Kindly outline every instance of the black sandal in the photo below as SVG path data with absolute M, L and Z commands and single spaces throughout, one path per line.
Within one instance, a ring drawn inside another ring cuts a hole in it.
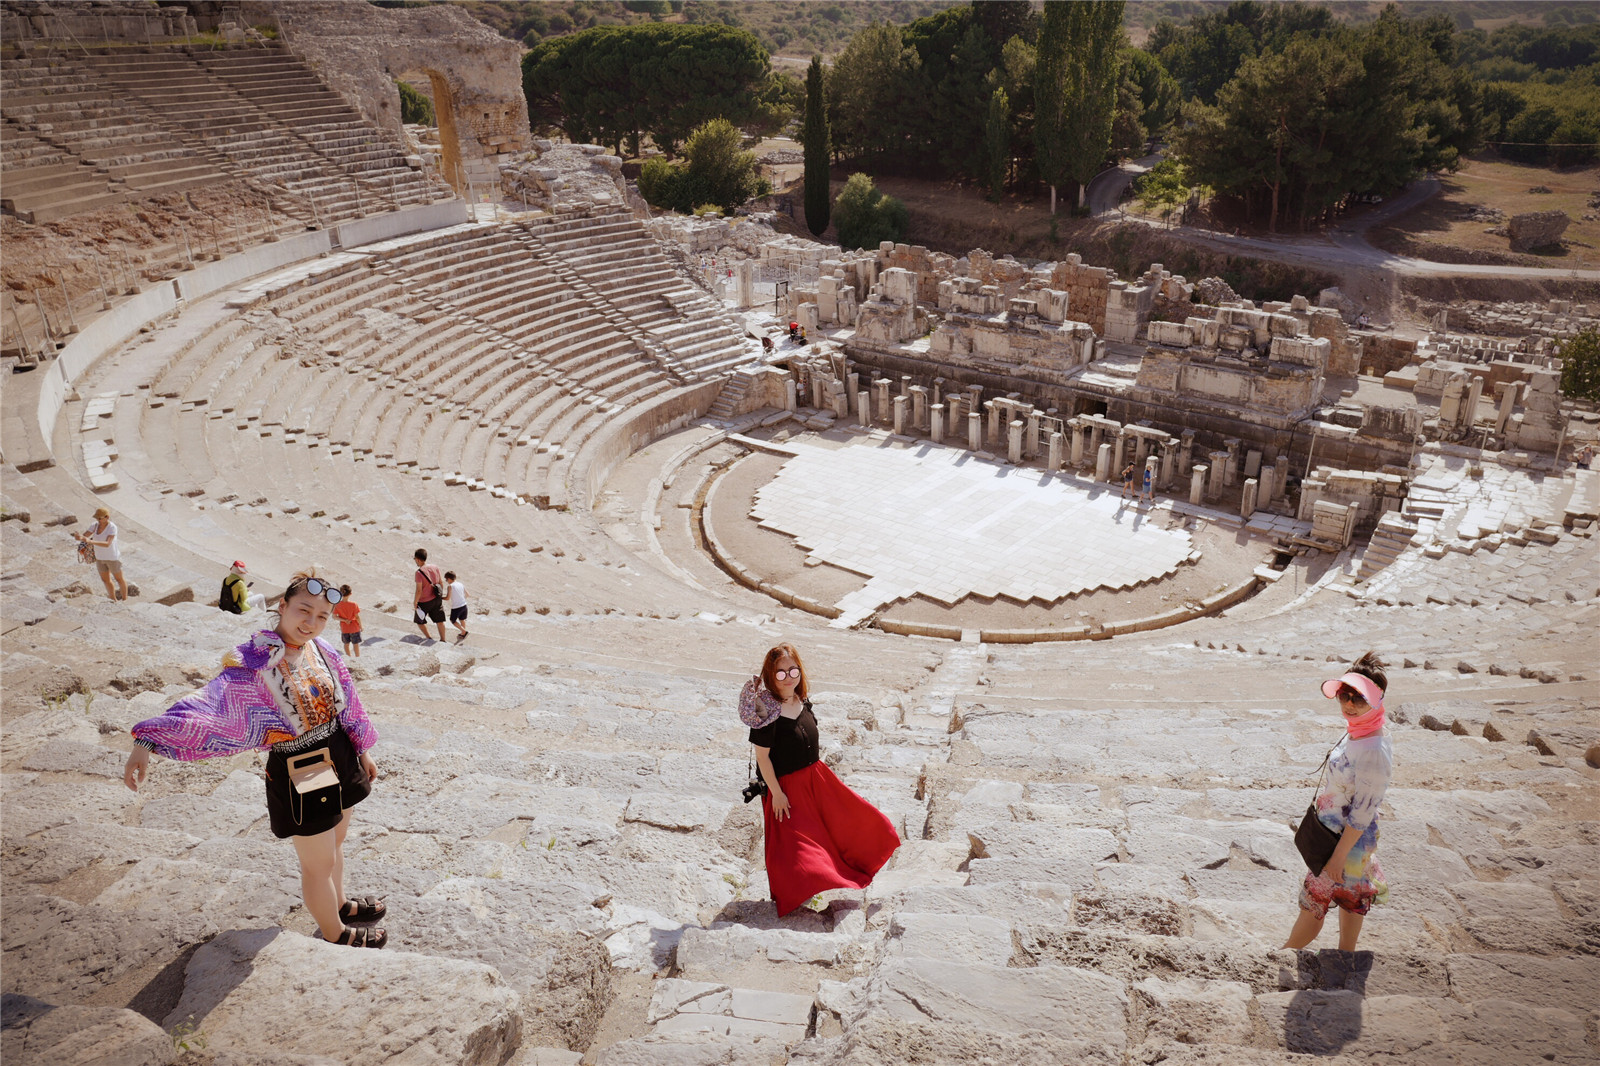
M 347 923 L 367 924 L 382 919 L 387 912 L 385 903 L 381 899 L 371 896 L 348 898 L 345 906 L 340 908 L 340 918 Z
M 345 946 L 379 948 L 385 947 L 388 938 L 385 930 L 366 927 L 353 927 L 345 926 L 339 938 L 333 943 Z

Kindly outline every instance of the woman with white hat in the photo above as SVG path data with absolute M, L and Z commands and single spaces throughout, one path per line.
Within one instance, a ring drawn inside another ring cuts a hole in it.
M 1317 820 L 1330 836 L 1337 834 L 1331 854 L 1321 869 L 1307 872 L 1299 897 L 1300 912 L 1284 946 L 1295 950 L 1309 945 L 1318 935 L 1330 905 L 1340 910 L 1339 950 L 1354 951 L 1366 915 L 1373 904 L 1387 901 L 1388 886 L 1375 854 L 1378 839 L 1377 814 L 1392 776 L 1393 750 L 1386 727 L 1384 663 L 1370 650 L 1354 663 L 1346 674 L 1321 684 L 1324 696 L 1337 700 L 1347 733 L 1329 753 L 1326 784 L 1319 788 L 1314 805 Z

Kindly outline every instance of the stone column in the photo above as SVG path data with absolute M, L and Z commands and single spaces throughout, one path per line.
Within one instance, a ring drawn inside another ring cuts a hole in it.
M 1263 506 L 1270 502 L 1276 483 L 1276 468 L 1269 464 L 1262 467 L 1259 473 L 1258 503 Z
M 1193 454 L 1195 439 L 1195 429 L 1185 429 L 1180 433 L 1181 441 L 1178 464 L 1178 472 L 1182 477 L 1188 474 L 1193 462 Z
M 829 390 L 830 394 L 829 398 L 831 407 L 837 420 L 842 421 L 849 416 L 849 397 L 842 382 L 831 381 Z
M 974 452 L 982 450 L 982 417 L 976 410 L 970 410 L 967 415 L 967 426 L 968 448 Z
M 856 413 L 860 414 L 860 407 L 855 402 L 860 393 L 859 373 L 852 371 L 847 374 L 846 380 L 847 386 L 847 394 L 850 398 L 855 409 Z
M 997 399 L 987 401 L 988 413 L 989 417 L 988 421 L 987 440 L 993 446 L 998 444 L 1001 432 L 1000 427 L 1002 408 L 1001 402 Z
M 963 409 L 970 412 L 982 412 L 982 385 L 971 385 L 966 388 L 966 401 Z
M 1241 516 L 1247 520 L 1257 511 L 1258 495 L 1258 480 L 1254 478 L 1249 478 L 1244 481 L 1241 498 L 1240 511 Z
M 1494 433 L 1498 436 L 1504 434 L 1512 416 L 1517 389 L 1508 382 L 1500 399 L 1496 415 Z
M 865 428 L 870 428 L 872 422 L 870 397 L 867 390 L 863 389 L 857 392 L 857 415 L 860 425 Z
M 1460 423 L 1470 429 L 1476 417 L 1478 405 L 1483 389 L 1484 377 L 1473 375 L 1465 402 L 1465 416 Z
M 1207 492 L 1208 497 L 1215 498 L 1220 497 L 1224 488 L 1229 484 L 1223 469 L 1227 466 L 1229 457 L 1228 453 L 1222 450 L 1210 451 L 1210 472 L 1208 481 Z
M 1113 444 L 1112 462 L 1113 470 L 1113 476 L 1119 476 L 1125 463 L 1125 446 L 1129 435 L 1125 429 L 1119 428 L 1116 432 Z
M 1048 467 L 1052 472 L 1061 469 L 1064 447 L 1064 434 L 1058 431 L 1051 434 L 1048 455 Z
M 824 394 L 824 382 L 822 374 L 813 372 L 810 376 L 811 392 L 811 406 L 819 410 L 825 409 Z
M 1090 423 L 1088 449 L 1091 454 L 1095 456 L 1097 463 L 1100 448 L 1103 442 L 1104 428 L 1102 423 L 1095 421 Z
M 1023 435 L 1026 423 L 1019 419 L 1014 419 L 1009 423 L 1008 436 L 1008 461 L 1013 464 L 1020 464 L 1022 460 Z
M 785 409 L 790 412 L 796 411 L 798 406 L 797 382 L 793 374 L 786 376 L 784 381 L 785 391 Z
M 1071 434 L 1070 457 L 1071 464 L 1075 469 L 1082 464 L 1085 446 L 1085 439 L 1088 433 L 1083 425 L 1075 420 L 1068 425 Z
M 1237 438 L 1229 438 L 1225 440 L 1226 454 L 1226 463 L 1223 483 L 1224 487 L 1231 487 L 1236 483 L 1238 466 L 1237 460 L 1241 441 Z
M 1143 467 L 1144 462 L 1147 452 L 1148 441 L 1144 434 L 1133 434 L 1134 442 L 1134 454 L 1133 461 L 1136 466 Z
M 1159 484 L 1165 489 L 1171 489 L 1175 483 L 1178 448 L 1176 441 L 1170 438 L 1161 445 L 1161 465 L 1159 477 Z
M 963 424 L 963 405 L 964 393 L 952 391 L 944 394 L 943 401 L 946 405 L 947 423 L 952 433 L 957 432 L 957 427 Z
M 1160 458 L 1152 454 L 1146 457 L 1144 469 L 1150 476 L 1152 480 L 1152 489 L 1159 487 L 1160 475 Z M 1138 486 L 1142 494 L 1143 488 L 1142 475 Z
M 876 396 L 875 412 L 878 420 L 883 421 L 888 420 L 890 409 L 890 389 L 893 383 L 889 378 L 877 378 L 873 383 Z
M 1287 490 L 1287 479 L 1290 471 L 1289 456 L 1285 454 L 1279 454 L 1276 458 L 1274 465 L 1277 475 L 1277 481 L 1271 496 L 1277 498 L 1285 497 Z
M 941 403 L 935 403 L 930 406 L 930 438 L 936 443 L 942 443 L 944 438 L 945 420 L 945 405 Z
M 912 384 L 912 377 L 908 374 L 902 374 L 900 377 L 900 395 L 909 397 Z
M 895 435 L 904 435 L 906 430 L 907 396 L 901 395 L 893 398 L 893 426 Z
M 910 391 L 912 406 L 912 426 L 914 430 L 920 430 L 926 426 L 927 410 L 927 391 L 924 386 L 912 385 Z
M 1200 505 L 1203 501 L 1204 489 L 1209 467 L 1203 463 L 1193 464 L 1191 471 L 1189 502 L 1194 505 Z
M 1096 451 L 1095 480 L 1099 482 L 1109 481 L 1111 477 L 1111 444 L 1101 444 Z
M 1039 436 L 1040 416 L 1037 412 L 1032 412 L 1027 417 L 1023 448 L 1024 457 L 1031 459 L 1037 454 L 1037 444 Z

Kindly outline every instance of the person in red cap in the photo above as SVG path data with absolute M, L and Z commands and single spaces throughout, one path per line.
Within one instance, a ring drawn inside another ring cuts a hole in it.
M 248 571 L 245 562 L 236 560 L 232 564 L 229 574 L 223 579 L 219 600 L 219 608 L 227 613 L 243 614 L 256 607 L 265 608 L 265 597 L 258 594 L 251 595 L 248 590 L 251 584 L 245 577 Z
M 1387 685 L 1384 663 L 1370 650 L 1358 659 L 1343 676 L 1322 683 L 1324 697 L 1337 700 L 1347 733 L 1329 753 L 1327 782 L 1319 788 L 1315 804 L 1318 821 L 1339 838 L 1324 868 L 1306 873 L 1299 897 L 1300 912 L 1284 946 L 1295 950 L 1309 945 L 1319 934 L 1330 905 L 1340 910 L 1339 950 L 1354 951 L 1366 915 L 1373 904 L 1386 902 L 1389 888 L 1375 854 L 1378 838 L 1377 815 L 1393 773 L 1393 748 L 1386 726 L 1384 701 Z

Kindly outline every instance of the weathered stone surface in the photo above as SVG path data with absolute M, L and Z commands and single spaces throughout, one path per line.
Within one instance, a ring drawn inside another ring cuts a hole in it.
M 493 969 L 479 964 L 385 949 L 381 951 L 348 949 L 277 930 L 227 931 L 199 949 L 188 964 L 183 997 L 164 1022 L 168 1027 L 189 1021 L 207 1034 L 210 1047 L 238 1052 L 259 1050 L 314 1055 L 327 1051 L 329 1033 L 361 1033 L 368 1038 L 344 1043 L 340 1059 L 352 1066 L 397 1062 L 498 1066 L 519 1045 L 522 1031 L 517 997 Z M 299 1024 L 283 1025 L 284 1018 L 296 1018 Z
M 1125 982 L 1149 976 L 1244 982 L 1258 993 L 1280 990 L 1280 973 L 1286 966 L 1292 973 L 1296 962 L 1291 951 L 1255 951 L 1232 943 L 1210 942 L 1061 925 L 1039 925 L 1018 929 L 1017 937 L 1022 959 L 1037 964 L 1053 964 L 1097 970 Z
M 176 1056 L 172 1039 L 160 1027 L 134 1011 L 115 1008 L 51 1004 L 24 996 L 7 993 L 0 1004 L 0 1054 L 7 1062 L 32 1066 L 167 1066 Z
M 1425 1056 L 1435 1052 L 1445 1037 L 1438 1004 L 1448 1002 L 1407 996 L 1370 997 L 1347 991 L 1298 991 L 1258 995 L 1255 1001 L 1268 1034 L 1286 1051 L 1328 1056 L 1345 1052 L 1398 1056 Z
M 96 907 L 86 907 L 58 897 L 7 892 L 4 923 L 0 924 L 6 964 L 0 974 L 3 990 L 66 1000 L 84 999 L 137 968 L 171 962 L 186 946 L 197 942 L 216 929 L 205 920 L 189 915 L 142 913 L 132 918 Z
M 1496 1000 L 1512 1000 L 1534 1006 L 1566 1010 L 1580 1015 L 1595 1006 L 1595 989 L 1600 989 L 1600 960 L 1594 957 L 1542 958 L 1506 953 L 1487 954 L 1452 954 L 1444 960 L 1448 971 L 1450 992 L 1455 998 L 1468 1003 Z
M 1507 223 L 1507 230 L 1511 251 L 1522 252 L 1557 244 L 1572 220 L 1565 212 L 1560 210 L 1514 214 Z
M 1133 997 L 1141 1004 L 1147 1035 L 1191 1043 L 1249 1044 L 1252 1040 L 1253 1026 L 1248 1013 L 1253 990 L 1244 982 L 1203 981 L 1187 978 L 1168 980 L 1147 978 L 1132 985 Z
M 960 962 L 968 962 L 1001 967 L 1006 966 L 1012 955 L 1011 929 L 1007 922 L 976 914 L 925 914 L 897 912 L 892 921 L 885 950 L 888 954 Z

